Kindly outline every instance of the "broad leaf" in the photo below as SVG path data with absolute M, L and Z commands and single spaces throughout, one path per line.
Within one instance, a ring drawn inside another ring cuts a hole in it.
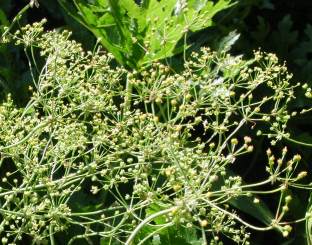
M 212 18 L 219 12 L 233 5 L 232 0 L 220 0 L 215 3 L 211 0 L 146 0 L 138 4 L 133 0 L 102 0 L 98 1 L 76 0 L 58 0 L 63 8 L 78 21 L 88 28 L 101 42 L 106 49 L 113 54 L 119 63 L 129 68 L 138 69 L 141 67 L 150 65 L 152 62 L 174 56 L 190 46 L 188 45 L 177 45 L 187 33 L 195 32 L 212 25 Z

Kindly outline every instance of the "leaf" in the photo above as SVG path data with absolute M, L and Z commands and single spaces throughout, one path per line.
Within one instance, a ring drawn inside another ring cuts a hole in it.
M 188 228 L 190 229 L 180 226 L 176 226 L 178 227 L 171 227 L 168 229 L 166 234 L 160 233 L 160 238 L 161 244 L 172 245 L 182 245 L 180 244 L 189 245 L 199 245 L 203 244 L 202 238 L 198 238 L 197 232 L 195 228 Z
M 149 244 L 154 245 L 199 245 L 203 244 L 202 238 L 198 237 L 197 230 L 194 228 L 186 228 L 180 225 L 174 225 L 160 231 L 151 238 L 151 239 L 144 243 L 145 245 Z M 150 226 L 145 226 L 140 232 L 136 238 L 137 242 L 142 240 L 151 233 L 156 231 L 158 229 Z M 159 205 L 155 204 L 151 204 L 146 211 L 146 216 L 149 216 L 160 211 L 164 208 Z M 160 216 L 154 219 L 155 224 L 160 225 L 166 224 L 166 219 L 164 216 Z
M 273 215 L 269 208 L 262 202 L 260 200 L 260 203 L 255 203 L 253 202 L 253 198 L 244 196 L 243 196 L 238 197 L 238 198 L 230 200 L 229 203 L 236 208 L 245 213 L 250 215 L 250 216 L 255 218 L 266 225 L 270 225 L 273 219 Z
M 243 212 L 253 217 L 262 223 L 266 225 L 272 224 L 271 223 L 274 218 L 274 217 L 272 213 L 265 203 L 261 201 L 261 198 L 259 203 L 254 203 L 253 198 L 251 197 L 244 196 L 240 196 L 234 199 L 230 199 L 228 202 L 230 205 Z M 227 175 L 223 178 L 227 180 L 230 176 L 234 176 L 235 174 L 229 169 L 228 168 L 227 173 Z M 216 184 L 216 189 L 220 188 L 223 184 L 221 178 Z
M 268 36 L 270 31 L 270 27 L 268 22 L 266 22 L 264 18 L 260 16 L 257 17 L 258 23 L 258 24 L 255 31 L 253 32 L 251 32 L 251 36 L 259 43 L 263 43 Z
M 152 245 L 161 245 L 160 237 L 158 234 L 153 236 Z
M 231 32 L 225 37 L 220 41 L 218 48 L 218 50 L 224 52 L 228 52 L 231 48 L 236 42 L 239 39 L 240 35 L 241 34 L 238 34 L 236 30 L 235 30 Z
M 298 32 L 292 30 L 293 26 L 293 22 L 290 15 L 286 15 L 278 24 L 278 30 L 274 32 L 273 31 L 272 38 L 274 42 L 278 48 L 278 53 L 284 55 L 288 54 L 289 51 L 291 46 L 296 43 L 298 36 Z
M 157 204 L 151 204 L 146 210 L 146 216 L 149 216 L 162 210 L 161 206 Z M 166 222 L 166 220 L 164 216 L 159 216 L 155 218 L 154 221 L 157 225 L 165 224 Z
M 197 17 L 195 14 L 194 20 L 196 17 L 196 20 L 192 25 L 190 28 L 191 31 L 195 32 L 205 28 L 212 25 L 213 24 L 212 19 L 217 13 L 230 7 L 235 5 L 238 2 L 233 2 L 230 0 L 219 0 L 214 5 L 213 1 L 207 1 L 205 5 L 200 11 L 197 15 Z M 196 13 L 196 9 L 193 9 L 193 12 L 189 12 L 188 15 L 194 15 L 194 11 Z
M 312 27 L 309 23 L 306 27 L 304 32 L 305 32 L 307 39 L 305 40 L 300 42 L 292 52 L 291 55 L 293 58 L 296 64 L 303 66 L 310 60 L 308 60 L 308 56 L 311 52 L 312 54 Z
M 121 243 L 116 241 L 117 240 L 113 240 L 110 238 L 104 237 L 106 238 L 101 238 L 100 241 L 100 245 L 121 245 Z
M 195 32 L 212 25 L 212 17 L 220 11 L 233 5 L 230 0 L 220 0 L 215 3 L 211 0 L 148 0 L 142 1 L 139 5 L 132 0 L 102 0 L 98 1 L 76 0 L 67 1 L 63 0 L 58 0 L 66 11 L 90 30 L 96 37 L 100 38 L 101 42 L 106 49 L 113 54 L 119 63 L 131 69 L 137 69 L 143 66 L 149 65 L 155 61 L 171 57 L 189 47 L 189 45 L 178 45 L 179 41 L 190 31 Z
M 0 23 L 3 25 L 8 26 L 10 24 L 3 10 L 0 9 Z
M 275 8 L 274 4 L 271 3 L 271 0 L 262 0 L 262 4 L 261 4 L 260 8 L 272 10 L 276 9 Z

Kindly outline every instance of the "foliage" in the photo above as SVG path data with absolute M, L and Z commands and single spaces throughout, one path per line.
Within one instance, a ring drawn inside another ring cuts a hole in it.
M 275 49 L 279 56 L 283 57 L 291 62 L 290 64 L 294 69 L 298 70 L 298 77 L 307 81 L 311 80 L 311 76 L 309 72 L 312 66 L 311 65 L 310 55 L 312 51 L 311 48 L 311 42 L 312 38 L 311 33 L 311 25 L 307 23 L 303 31 L 303 34 L 299 36 L 299 31 L 294 28 L 294 23 L 290 15 L 285 15 L 279 22 L 276 30 L 270 31 L 270 25 L 263 18 L 259 17 L 258 19 L 259 23 L 257 28 L 253 34 L 254 40 L 265 40 L 269 39 L 273 41 L 269 44 L 267 44 L 265 48 L 270 49 Z M 260 34 L 261 38 L 259 39 Z
M 121 1 L 105 0 L 98 1 L 78 0 L 69 1 L 63 0 L 59 0 L 60 4 L 76 19 L 92 31 L 106 49 L 113 54 L 119 63 L 128 67 L 136 69 L 149 64 L 154 61 L 160 60 L 182 52 L 187 48 L 186 43 L 181 40 L 184 36 L 185 40 L 189 32 L 196 32 L 213 24 L 212 18 L 219 12 L 233 5 L 230 0 L 219 0 L 215 3 L 210 0 L 144 0 L 137 3 L 133 0 L 125 0 Z
M 246 61 L 240 56 L 232 56 L 225 52 L 214 52 L 207 48 L 195 53 L 186 61 L 184 71 L 176 74 L 163 64 L 155 63 L 140 72 L 129 72 L 123 68 L 111 66 L 113 56 L 104 52 L 100 46 L 96 46 L 93 52 L 85 52 L 78 43 L 69 39 L 70 32 L 43 31 L 43 22 L 27 25 L 10 37 L 19 45 L 37 50 L 45 61 L 38 78 L 30 89 L 32 96 L 26 108 L 17 108 L 9 95 L 6 102 L 0 105 L 0 178 L 0 232 L 3 243 L 15 243 L 28 237 L 33 242 L 43 242 L 72 244 L 77 240 L 100 244 L 153 244 L 168 243 L 178 238 L 190 244 L 219 244 L 226 236 L 239 244 L 249 244 L 250 230 L 264 231 L 275 229 L 287 237 L 291 230 L 290 222 L 283 220 L 288 211 L 291 198 L 289 188 L 307 186 L 297 183 L 308 173 L 295 171 L 301 159 L 299 155 L 287 156 L 287 148 L 283 149 L 279 157 L 275 157 L 271 150 L 267 150 L 266 179 L 255 183 L 243 183 L 242 178 L 229 172 L 229 168 L 238 163 L 242 155 L 249 154 L 253 151 L 252 138 L 247 135 L 237 138 L 242 131 L 252 134 L 255 130 L 260 137 L 268 137 L 273 145 L 284 137 L 288 137 L 287 123 L 293 114 L 288 112 L 287 106 L 294 98 L 294 87 L 289 84 L 290 77 L 285 66 L 278 64 L 277 56 L 256 51 L 252 59 Z M 261 227 L 244 220 L 231 202 L 243 197 L 252 197 L 254 206 L 261 205 L 259 194 L 277 194 L 279 199 L 274 216 Z M 194 131 L 201 128 L 203 132 L 201 137 L 194 136 Z M 270 94 L 261 94 L 266 87 Z
M 234 52 L 252 55 L 252 50 L 259 47 L 264 50 L 275 53 L 280 59 L 285 60 L 288 68 L 294 75 L 291 81 L 293 83 L 300 81 L 311 86 L 311 50 L 312 44 L 310 36 L 312 19 L 310 14 L 308 14 L 312 7 L 312 2 L 303 0 L 295 1 L 280 0 L 270 1 L 258 0 L 260 1 L 250 1 L 246 0 L 239 3 L 224 20 L 222 24 L 217 26 L 223 34 L 235 29 L 241 34 L 239 40 L 234 47 Z M 310 172 L 311 166 L 310 161 L 312 154 L 311 150 L 306 147 L 311 147 L 312 138 L 311 133 L 311 114 L 306 114 L 297 116 L 291 123 L 288 128 L 297 139 L 308 143 L 299 145 L 297 140 L 294 144 L 290 143 L 292 150 L 301 152 L 303 155 L 303 163 Z M 304 244 L 309 241 L 312 231 L 308 222 L 305 231 L 303 227 L 298 227 L 296 231 L 296 236 L 289 244 Z M 294 110 L 300 111 L 303 109 L 309 111 L 311 107 L 310 103 L 306 98 L 303 93 L 299 94 L 290 107 Z M 308 211 L 311 204 L 308 200 L 310 193 L 306 191 L 297 194 L 294 201 L 301 204 L 295 208 L 296 212 L 300 212 L 304 213 L 306 206 L 309 202 Z M 259 168 L 256 163 L 247 175 L 255 171 L 259 172 Z M 265 242 L 268 237 L 264 236 L 263 241 L 261 244 Z M 262 158 L 259 154 L 259 163 Z M 260 145 L 257 147 L 266 147 Z M 263 144 L 267 144 L 265 140 Z M 307 181 L 311 181 L 310 177 Z
M 2 42 L 3 34 L 10 28 L 13 30 L 33 21 L 33 19 L 38 19 L 38 12 L 44 15 L 49 15 L 51 20 L 53 15 L 53 20 L 49 21 L 49 28 L 68 29 L 73 32 L 73 38 L 83 43 L 83 47 L 91 50 L 95 42 L 93 35 L 83 28 L 75 21 L 70 17 L 66 15 L 54 0 L 50 0 L 40 1 L 40 9 L 36 9 L 36 2 L 30 1 L 30 4 L 25 6 L 25 1 L 1 0 L 0 3 L 0 82 L 0 100 L 2 101 L 9 92 L 12 96 L 12 98 L 20 106 L 24 106 L 27 102 L 29 98 L 29 94 L 28 87 L 31 83 L 33 79 L 29 71 L 28 62 L 26 56 L 32 56 L 31 50 L 25 50 L 21 47 L 14 46 L 9 43 Z M 62 27 L 58 25 L 54 23 L 62 23 Z M 38 74 L 34 72 L 33 76 L 37 77 Z M 14 16 L 13 20 L 8 20 Z M 30 6 L 32 2 L 34 6 Z M 39 20 L 43 19 L 39 16 Z M 40 63 L 40 59 L 36 61 Z M 18 14 L 15 13 L 19 10 Z
M 24 98 L 28 91 L 23 90 L 23 87 L 21 83 L 22 78 L 24 78 L 28 75 L 26 71 L 28 68 L 26 64 L 22 62 L 20 57 L 22 52 L 18 49 L 11 46 L 13 45 L 7 45 L 1 42 L 1 36 L 0 39 L 0 58 L 1 56 L 0 63 L 0 99 L 2 99 L 5 94 L 11 92 L 15 99 L 18 97 L 15 92 L 18 90 L 21 92 L 18 100 L 20 101 Z M 0 6 L 0 35 L 3 34 L 6 26 L 10 25 L 7 14 L 7 10 L 11 7 L 8 1 L 1 1 Z
M 299 0 L 295 3 L 289 0 L 246 0 L 240 2 L 230 15 L 223 20 L 223 24 L 219 25 L 218 28 L 223 30 L 223 34 L 235 29 L 241 34 L 241 39 L 236 44 L 236 51 L 245 53 L 252 52 L 253 49 L 260 47 L 264 50 L 275 53 L 279 58 L 287 62 L 288 67 L 295 76 L 296 80 L 310 82 L 312 78 L 310 73 L 311 63 L 311 18 L 308 19 L 308 13 L 307 9 L 311 9 L 312 5 L 310 1 Z

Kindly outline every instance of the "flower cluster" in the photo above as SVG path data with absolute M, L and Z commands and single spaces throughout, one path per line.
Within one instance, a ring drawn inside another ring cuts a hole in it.
M 240 176 L 235 176 L 228 171 L 230 165 L 239 164 L 239 156 L 253 152 L 252 137 L 240 133 L 259 130 L 259 135 L 272 138 L 272 145 L 286 134 L 287 122 L 293 115 L 287 111 L 287 105 L 294 97 L 293 87 L 289 82 L 290 76 L 274 55 L 256 52 L 253 59 L 249 60 L 204 48 L 198 53 L 193 53 L 181 73 L 177 74 L 164 64 L 156 63 L 140 72 L 131 72 L 111 64 L 112 56 L 102 51 L 101 47 L 95 47 L 94 52 L 84 52 L 81 45 L 69 39 L 70 32 L 43 32 L 42 22 L 26 27 L 11 37 L 18 43 L 37 49 L 45 62 L 31 90 L 32 95 L 25 108 L 18 108 L 9 96 L 0 106 L 0 232 L 3 243 L 17 244 L 26 235 L 37 241 L 54 241 L 61 234 L 72 234 L 68 244 L 80 239 L 98 239 L 139 244 L 156 237 L 166 228 L 175 226 L 193 228 L 204 244 L 220 244 L 225 236 L 240 244 L 248 244 L 249 229 L 264 230 L 279 229 L 286 237 L 292 228 L 281 220 L 288 209 L 291 196 L 285 196 L 285 190 L 295 185 L 307 172 L 296 173 L 296 167 L 301 158 L 297 155 L 286 163 L 286 149 L 278 161 L 268 149 L 267 179 L 257 183 L 245 184 Z M 258 204 L 259 188 L 271 185 L 273 193 L 279 193 L 284 202 L 280 202 L 276 216 L 264 227 L 257 227 L 241 219 L 231 202 L 241 197 L 250 197 Z M 262 90 L 266 89 L 272 93 L 263 97 Z M 150 234 L 142 232 L 146 226 Z

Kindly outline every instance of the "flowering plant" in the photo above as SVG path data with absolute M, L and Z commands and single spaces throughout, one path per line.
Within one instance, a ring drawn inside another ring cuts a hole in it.
M 130 72 L 120 67 L 111 66 L 112 56 L 102 50 L 100 45 L 96 46 L 93 52 L 84 52 L 80 44 L 70 40 L 70 32 L 43 31 L 43 22 L 25 26 L 11 37 L 17 44 L 33 51 L 39 50 L 44 63 L 37 79 L 34 74 L 34 86 L 29 88 L 32 94 L 26 108 L 18 108 L 9 96 L 0 106 L 0 218 L 0 232 L 3 243 L 15 244 L 27 238 L 34 242 L 49 241 L 52 245 L 61 241 L 71 244 L 78 240 L 104 244 L 168 244 L 169 239 L 175 239 L 184 244 L 220 244 L 226 236 L 239 244 L 249 244 L 250 231 L 278 229 L 286 238 L 291 230 L 290 222 L 283 220 L 292 198 L 287 189 L 304 186 L 298 183 L 308 173 L 296 171 L 301 156 L 287 156 L 287 147 L 276 157 L 269 148 L 266 153 L 268 158 L 266 167 L 267 178 L 257 183 L 244 183 L 241 177 L 232 173 L 229 168 L 240 163 L 240 156 L 253 153 L 252 136 L 256 130 L 259 137 L 269 137 L 273 145 L 287 134 L 287 122 L 294 114 L 288 112 L 287 105 L 294 97 L 294 87 L 288 82 L 291 77 L 284 65 L 280 65 L 275 55 L 256 51 L 252 59 L 248 60 L 222 52 L 214 52 L 207 48 L 191 55 L 181 73 L 177 74 L 161 63 L 155 63 L 140 72 Z M 235 205 L 235 200 L 248 197 L 249 204 L 266 210 L 266 216 L 261 216 L 263 227 L 252 224 L 240 217 L 240 212 L 249 212 Z M 274 193 L 280 197 L 275 214 L 271 214 L 262 203 L 260 194 Z M 262 88 L 268 88 L 271 94 L 262 96 Z M 203 131 L 201 135 L 195 135 L 195 129 Z

